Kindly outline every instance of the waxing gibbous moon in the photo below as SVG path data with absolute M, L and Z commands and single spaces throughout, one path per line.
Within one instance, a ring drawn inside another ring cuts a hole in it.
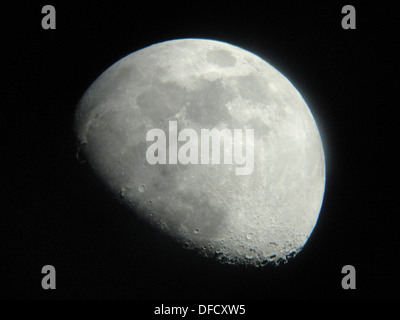
M 287 78 L 261 58 L 243 49 L 223 42 L 200 39 L 181 39 L 155 44 L 133 53 L 118 61 L 103 73 L 88 89 L 78 104 L 74 126 L 79 146 L 79 156 L 84 158 L 109 189 L 142 218 L 180 242 L 183 247 L 193 249 L 206 256 L 225 263 L 262 266 L 271 262 L 278 264 L 293 256 L 303 248 L 315 226 L 321 209 L 325 185 L 325 161 L 322 143 L 316 123 L 305 101 Z M 168 133 L 170 121 L 175 121 L 179 129 L 190 128 L 199 133 L 204 129 L 254 129 L 254 169 L 249 175 L 235 175 L 236 163 L 184 164 L 148 164 L 146 152 L 152 142 L 146 141 L 146 134 L 156 127 Z

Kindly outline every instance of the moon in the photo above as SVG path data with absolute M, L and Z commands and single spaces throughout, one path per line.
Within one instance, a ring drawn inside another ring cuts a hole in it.
M 325 160 L 321 138 L 315 121 L 305 101 L 288 79 L 268 63 L 251 52 L 224 42 L 202 39 L 180 39 L 158 43 L 132 53 L 108 68 L 87 90 L 78 104 L 75 115 L 74 128 L 77 139 L 79 157 L 87 162 L 108 189 L 141 218 L 182 244 L 182 248 L 192 249 L 201 254 L 226 264 L 262 266 L 272 263 L 278 265 L 291 259 L 304 247 L 316 224 L 321 210 L 325 185 Z M 148 164 L 146 152 L 152 142 L 146 140 L 147 133 L 157 127 L 168 134 L 170 121 L 176 121 L 179 131 L 187 127 L 199 133 L 204 129 L 252 129 L 254 133 L 254 165 L 251 174 L 235 175 L 238 164 L 233 163 L 185 164 L 179 163 Z

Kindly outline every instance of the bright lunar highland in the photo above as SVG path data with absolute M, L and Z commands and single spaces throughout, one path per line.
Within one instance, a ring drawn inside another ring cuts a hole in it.
M 79 156 L 83 157 L 108 188 L 139 216 L 180 242 L 183 247 L 193 249 L 206 256 L 227 263 L 262 266 L 271 262 L 278 264 L 295 255 L 304 247 L 318 220 L 325 188 L 325 161 L 322 143 L 316 123 L 305 101 L 287 78 L 261 58 L 243 49 L 223 42 L 200 39 L 180 39 L 155 44 L 130 54 L 107 69 L 88 89 L 78 104 L 74 126 L 78 142 Z M 245 154 L 246 129 L 253 131 L 254 166 L 249 174 L 235 174 L 235 170 L 243 165 L 233 162 L 229 164 L 223 162 L 224 151 L 228 146 L 221 143 L 221 163 L 149 163 L 145 154 L 154 141 L 146 141 L 147 132 L 157 128 L 166 132 L 166 144 L 175 143 L 178 150 L 186 141 L 170 142 L 170 123 L 176 125 L 178 133 L 187 127 L 200 135 L 203 129 L 231 130 L 239 129 L 243 131 L 243 154 Z

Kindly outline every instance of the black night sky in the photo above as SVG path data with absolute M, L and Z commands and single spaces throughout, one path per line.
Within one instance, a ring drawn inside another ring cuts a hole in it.
M 1 120 L 2 136 L 2 177 L 0 227 L 0 297 L 4 299 L 121 299 L 150 300 L 193 299 L 200 302 L 209 299 L 235 299 L 238 303 L 250 300 L 293 299 L 376 299 L 399 298 L 398 250 L 400 243 L 398 227 L 397 140 L 396 121 L 399 66 L 395 50 L 400 30 L 394 7 L 390 2 L 372 6 L 362 2 L 298 2 L 294 5 L 280 1 L 264 1 L 260 4 L 223 2 L 148 3 L 142 7 L 114 2 L 79 2 L 37 1 L 1 6 L 2 57 L 0 61 L 3 79 Z M 327 169 L 327 182 L 323 205 L 318 222 L 303 251 L 292 261 L 280 267 L 267 267 L 262 269 L 242 268 L 225 265 L 194 255 L 140 221 L 104 191 L 90 171 L 76 160 L 72 127 L 73 114 L 78 100 L 94 80 L 113 63 L 134 51 L 155 43 L 180 38 L 206 38 L 228 42 L 257 54 L 285 75 L 301 93 L 316 119 L 324 144 Z M 57 273 L 57 289 L 44 291 L 41 286 L 41 268 L 47 264 L 55 266 Z M 51 3 L 56 9 L 56 30 L 41 29 L 41 7 Z M 341 9 L 347 3 L 356 7 L 356 30 L 343 30 Z M 341 268 L 349 264 L 356 268 L 356 290 L 343 290 Z

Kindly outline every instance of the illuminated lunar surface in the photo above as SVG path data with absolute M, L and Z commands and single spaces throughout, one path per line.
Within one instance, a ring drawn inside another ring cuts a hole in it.
M 279 263 L 293 256 L 302 249 L 314 228 L 322 205 L 325 183 L 325 164 L 322 143 L 314 118 L 304 100 L 288 79 L 261 58 L 247 51 L 223 42 L 199 39 L 183 39 L 159 43 L 130 54 L 107 69 L 88 89 L 78 104 L 75 120 L 75 130 L 79 144 L 79 153 L 106 185 L 136 214 L 175 239 L 184 247 L 225 263 L 261 266 L 270 262 Z M 235 175 L 236 164 L 149 164 L 146 159 L 146 150 L 153 142 L 146 142 L 146 132 L 157 127 L 168 133 L 169 121 L 177 121 L 179 130 L 190 127 L 200 134 L 200 129 L 254 129 L 254 172 L 250 175 Z

